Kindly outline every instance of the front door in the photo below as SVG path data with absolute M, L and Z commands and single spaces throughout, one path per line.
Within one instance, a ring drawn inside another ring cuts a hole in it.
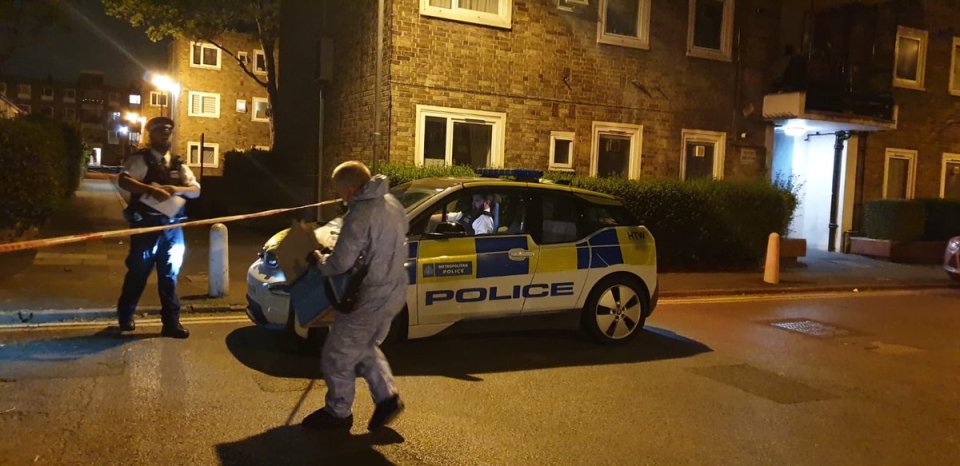
M 520 313 L 538 260 L 536 247 L 526 228 L 527 201 L 525 191 L 520 189 L 475 188 L 462 190 L 443 200 L 413 224 L 420 236 L 417 266 L 417 297 L 419 324 L 445 323 L 471 317 L 501 316 Z M 437 237 L 438 225 L 454 223 L 463 231 L 462 236 Z

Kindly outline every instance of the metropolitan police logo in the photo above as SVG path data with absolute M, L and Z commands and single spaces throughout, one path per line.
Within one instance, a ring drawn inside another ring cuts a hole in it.
M 425 264 L 423 267 L 423 276 L 426 277 L 434 277 L 435 275 L 435 265 L 433 264 Z

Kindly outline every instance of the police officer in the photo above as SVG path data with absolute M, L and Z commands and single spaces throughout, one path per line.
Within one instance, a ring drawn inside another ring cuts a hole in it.
M 170 139 L 175 124 L 170 118 L 156 117 L 146 122 L 145 129 L 149 136 L 148 145 L 127 157 L 118 180 L 119 187 L 130 193 L 130 200 L 124 214 L 130 226 L 136 228 L 176 224 L 183 218 L 183 208 L 172 217 L 166 215 L 144 203 L 146 196 L 158 201 L 166 201 L 172 196 L 180 196 L 193 199 L 200 195 L 200 186 L 190 169 L 178 158 L 170 155 Z M 187 338 L 190 334 L 179 322 L 180 303 L 177 294 L 177 281 L 185 250 L 182 228 L 173 228 L 157 232 L 131 235 L 129 253 L 126 259 L 127 270 L 117 308 L 120 331 L 131 331 L 135 329 L 134 312 L 151 270 L 155 267 L 157 271 L 162 323 L 161 335 L 174 338 Z
M 406 301 L 407 275 L 404 266 L 407 253 L 405 242 L 408 224 L 404 208 L 388 191 L 388 178 L 381 176 L 372 177 L 366 166 L 357 160 L 337 166 L 332 175 L 335 192 L 349 205 L 336 245 L 330 255 L 321 257 L 315 252 L 313 257 L 322 275 L 340 275 L 359 266 L 367 271 L 358 289 L 354 309 L 348 313 L 337 313 L 322 351 L 322 373 L 327 386 L 326 406 L 306 417 L 302 427 L 309 429 L 350 429 L 353 423 L 352 409 L 357 374 L 362 376 L 368 384 L 376 407 L 368 425 L 368 430 L 375 430 L 391 422 L 403 409 L 389 364 L 378 347 L 388 334 L 392 320 L 402 309 Z

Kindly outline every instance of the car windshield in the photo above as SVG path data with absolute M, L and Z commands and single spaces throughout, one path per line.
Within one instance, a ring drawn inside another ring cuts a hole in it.
M 438 190 L 425 187 L 414 186 L 413 183 L 407 183 L 391 188 L 390 193 L 398 199 L 408 213 L 422 203 L 436 194 Z

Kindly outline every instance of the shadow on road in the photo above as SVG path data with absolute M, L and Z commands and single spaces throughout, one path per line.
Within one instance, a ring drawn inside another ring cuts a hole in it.
M 227 465 L 237 465 L 282 464 L 286 465 L 343 464 L 393 464 L 371 446 L 401 443 L 405 440 L 400 434 L 389 428 L 382 429 L 376 433 L 368 433 L 361 435 L 350 435 L 344 432 L 313 432 L 303 431 L 299 425 L 278 427 L 257 435 L 235 442 L 217 445 L 216 450 L 222 464 Z
M 706 345 L 662 329 L 647 326 L 633 341 L 621 346 L 606 346 L 598 344 L 573 329 L 549 329 L 527 330 L 502 329 L 480 333 L 445 334 L 430 338 L 405 342 L 384 348 L 395 374 L 400 375 L 444 376 L 462 380 L 481 381 L 479 374 L 550 368 L 632 363 L 689 357 L 712 350 Z M 226 338 L 227 347 L 239 362 L 252 369 L 276 377 L 312 379 L 321 378 L 319 350 L 304 351 L 302 343 L 289 336 L 250 326 L 233 331 Z M 462 323 L 468 327 L 474 323 Z
M 85 335 L 65 338 L 45 339 L 6 343 L 0 352 L 0 361 L 7 360 L 21 362 L 53 362 L 72 361 L 103 352 L 138 340 L 156 337 L 160 334 L 131 334 L 121 335 L 117 327 L 113 326 L 101 330 L 91 335 Z

